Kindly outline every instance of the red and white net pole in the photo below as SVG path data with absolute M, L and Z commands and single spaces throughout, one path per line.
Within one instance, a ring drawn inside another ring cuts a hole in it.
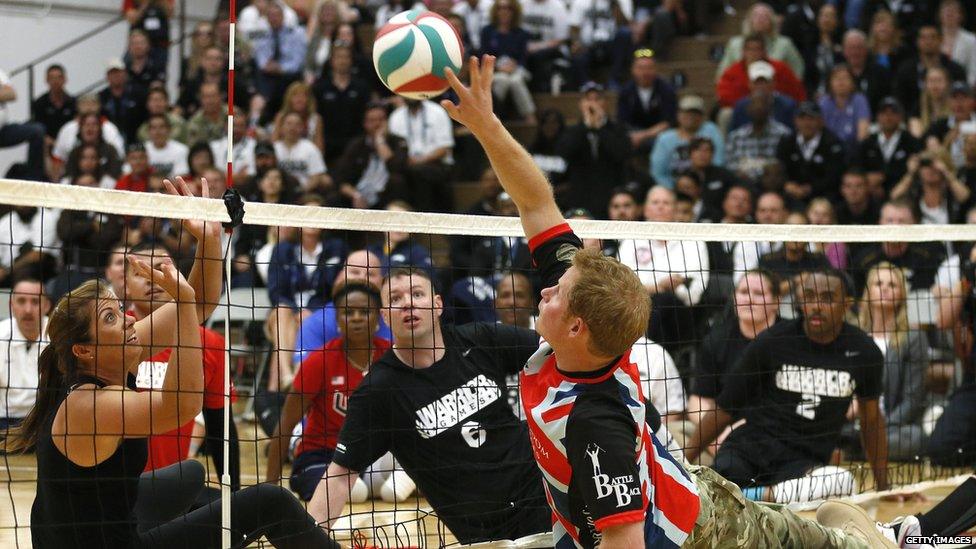
M 226 548 L 231 547 L 231 508 L 230 445 L 231 398 L 230 309 L 231 269 L 232 255 L 230 246 L 233 228 L 226 228 L 227 244 L 225 252 L 225 291 L 227 296 L 227 310 L 224 321 L 225 348 L 224 355 L 224 380 L 223 451 L 223 471 L 221 475 L 221 499 L 222 547 Z M 229 0 L 229 20 L 227 98 L 228 119 L 227 117 L 226 174 L 227 188 L 233 188 L 233 160 L 234 140 L 233 136 L 234 118 L 234 104 L 236 17 L 236 0 Z

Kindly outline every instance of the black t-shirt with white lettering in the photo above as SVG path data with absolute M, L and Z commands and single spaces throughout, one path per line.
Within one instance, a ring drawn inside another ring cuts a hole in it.
M 789 441 L 791 445 L 817 459 L 826 460 L 836 444 L 852 396 L 868 400 L 878 398 L 881 393 L 884 356 L 870 337 L 858 328 L 845 323 L 839 336 L 830 344 L 824 345 L 813 342 L 804 333 L 801 319 L 780 322 L 763 332 L 745 349 L 740 360 L 723 381 L 724 387 L 716 402 L 726 411 L 740 411 L 752 427 L 760 429 L 772 437 Z
M 515 416 L 506 398 L 505 377 L 520 370 L 530 355 L 539 347 L 537 333 L 500 324 L 476 323 L 456 327 L 442 326 L 446 355 L 430 367 L 415 369 L 406 365 L 390 350 L 372 368 L 349 400 L 348 411 L 334 458 L 336 464 L 360 472 L 390 450 L 427 498 L 437 515 L 460 541 L 465 543 L 493 539 L 510 539 L 550 530 L 551 523 L 540 474 L 531 451 L 526 425 Z

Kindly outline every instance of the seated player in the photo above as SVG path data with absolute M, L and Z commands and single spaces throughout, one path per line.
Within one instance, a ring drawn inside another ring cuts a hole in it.
M 378 290 L 364 283 L 351 282 L 338 288 L 333 300 L 339 320 L 337 324 L 340 335 L 309 355 L 302 363 L 296 374 L 292 389 L 287 397 L 269 447 L 266 480 L 273 483 L 279 480 L 281 473 L 282 455 L 287 451 L 289 438 L 296 425 L 305 418 L 294 459 L 290 486 L 304 502 L 310 499 L 334 453 L 339 432 L 344 419 L 349 397 L 365 376 L 371 364 L 377 361 L 390 348 L 390 342 L 376 335 L 381 301 Z M 370 489 L 360 480 L 354 489 L 352 498 L 354 502 L 364 501 Z M 379 496 L 383 480 L 376 474 L 377 484 L 372 492 Z
M 205 398 L 199 320 L 216 301 L 201 284 L 204 279 L 197 268 L 188 282 L 171 263 L 156 269 L 135 258 L 132 269 L 164 293 L 156 298 L 169 301 L 138 321 L 126 314 L 108 283 L 97 279 L 83 283 L 59 301 L 49 318 L 48 333 L 51 343 L 39 357 L 39 398 L 25 421 L 9 442 L 8 448 L 19 450 L 36 445 L 38 466 L 37 488 L 30 519 L 33 546 L 66 548 L 167 547 L 218 547 L 221 543 L 221 501 L 186 513 L 196 496 L 190 491 L 176 494 L 167 489 L 173 477 L 193 477 L 197 493 L 203 488 L 204 470 L 194 460 L 163 471 L 147 484 L 139 480 L 148 458 L 148 435 L 178 429 L 200 412 Z M 227 503 L 233 507 L 231 526 L 233 543 L 243 545 L 264 536 L 276 547 L 338 547 L 308 516 L 294 497 L 282 488 L 262 484 L 236 492 Z M 161 391 L 136 391 L 134 380 L 140 364 L 158 346 L 172 349 L 171 366 L 164 374 Z M 190 222 L 199 238 L 216 245 L 217 293 L 220 289 L 219 225 Z
M 223 450 L 223 435 L 225 344 L 223 337 L 200 325 L 200 338 L 203 343 L 203 355 L 205 390 L 202 412 L 206 434 L 204 443 L 207 452 L 212 458 L 219 474 L 224 473 Z M 206 305 L 208 314 L 217 306 L 220 297 L 223 276 L 220 237 L 215 227 L 213 233 L 201 234 L 194 224 L 184 223 L 185 230 L 196 237 L 197 244 L 194 266 L 189 275 L 190 282 L 201 287 L 199 300 Z M 188 459 L 194 423 L 191 419 L 177 430 L 151 433 L 148 439 L 149 455 L 145 471 L 160 469 Z M 129 313 L 137 320 L 142 320 L 167 303 L 162 288 L 141 276 L 130 264 L 125 270 L 124 289 L 126 301 L 130 304 Z M 137 388 L 158 390 L 162 387 L 171 350 L 152 342 L 154 353 L 140 364 L 135 383 Z M 132 248 L 128 253 L 157 269 L 174 264 L 169 252 L 163 247 L 147 243 Z M 231 459 L 229 472 L 233 489 L 240 489 L 239 443 L 234 420 L 230 422 Z M 177 183 L 184 194 L 189 195 L 189 190 L 182 178 L 177 178 Z M 203 196 L 209 197 L 209 186 L 205 179 Z
M 390 451 L 427 499 L 441 521 L 461 543 L 518 538 L 548 531 L 551 523 L 539 472 L 533 461 L 526 425 L 515 416 L 507 401 L 505 378 L 523 365 L 538 345 L 538 335 L 533 331 L 495 323 L 471 323 L 460 326 L 441 325 L 442 301 L 424 269 L 394 268 L 382 284 L 382 311 L 393 333 L 393 349 L 370 367 L 370 372 L 351 396 L 332 462 L 309 503 L 309 511 L 321 525 L 331 527 L 341 512 L 361 472 Z
M 503 186 L 518 206 L 522 223 L 544 283 L 537 328 L 546 341 L 529 361 L 521 376 L 522 403 L 529 423 L 533 450 L 544 477 L 546 495 L 552 509 L 554 545 L 564 547 L 713 547 L 735 538 L 737 546 L 865 547 L 868 541 L 882 542 L 878 530 L 841 532 L 744 499 L 738 488 L 709 469 L 696 467 L 689 472 L 667 455 L 661 443 L 651 433 L 637 370 L 628 358 L 630 346 L 644 333 L 649 314 L 642 284 L 634 271 L 594 251 L 582 250 L 582 243 L 562 218 L 554 200 L 551 187 L 525 151 L 492 113 L 491 85 L 494 58 L 486 55 L 482 64 L 471 58 L 471 87 L 463 86 L 451 70 L 444 72 L 461 103 L 441 102 L 452 118 L 467 127 L 481 143 Z
M 848 472 L 811 470 L 826 465 L 838 443 L 852 397 L 856 396 L 861 426 L 862 446 L 873 471 L 877 489 L 887 489 L 887 443 L 885 421 L 880 411 L 878 398 L 882 391 L 883 356 L 868 334 L 844 321 L 852 297 L 843 274 L 828 267 L 801 274 L 793 296 L 802 314 L 799 319 L 780 322 L 756 338 L 744 351 L 736 366 L 727 375 L 715 409 L 703 416 L 699 424 L 700 441 L 710 441 L 731 422 L 730 412 L 740 412 L 747 422 L 732 432 L 715 455 L 714 470 L 746 489 L 747 498 L 779 502 L 806 501 L 851 491 L 852 483 Z M 693 438 L 686 454 L 690 462 L 696 459 L 701 451 L 700 442 Z

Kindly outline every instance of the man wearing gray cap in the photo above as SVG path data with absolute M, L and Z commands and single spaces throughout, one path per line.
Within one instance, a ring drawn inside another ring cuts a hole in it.
M 825 197 L 831 200 L 838 198 L 837 193 L 845 165 L 845 151 L 842 143 L 836 135 L 824 126 L 823 116 L 818 105 L 810 101 L 800 103 L 795 122 L 796 135 L 783 137 L 777 147 L 776 158 L 783 164 L 786 175 L 785 193 L 794 200 L 805 201 L 815 197 Z
M 676 175 L 690 168 L 690 157 L 689 142 L 696 137 L 709 138 L 715 146 L 714 164 L 720 166 L 724 165 L 724 140 L 717 126 L 704 118 L 705 104 L 703 99 L 696 95 L 685 95 L 679 101 L 677 118 L 678 126 L 662 132 L 656 140 L 651 153 L 650 172 L 656 183 L 670 189 L 674 187 Z

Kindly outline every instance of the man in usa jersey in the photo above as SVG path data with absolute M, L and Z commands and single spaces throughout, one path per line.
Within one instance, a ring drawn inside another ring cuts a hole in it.
M 734 546 L 751 547 L 863 547 L 884 543 L 873 529 L 834 529 L 746 500 L 738 488 L 707 468 L 686 469 L 672 458 L 653 433 L 638 370 L 629 355 L 630 348 L 646 330 L 651 306 L 637 274 L 616 260 L 586 250 L 560 214 L 548 182 L 527 153 L 493 114 L 491 91 L 494 56 L 470 61 L 470 86 L 464 86 L 451 71 L 444 71 L 460 103 L 441 102 L 453 119 L 466 126 L 481 143 L 503 187 L 516 204 L 543 287 L 536 330 L 545 341 L 529 359 L 520 375 L 520 391 L 534 456 L 541 471 L 548 504 L 552 510 L 554 545 L 558 548 L 657 548 Z

